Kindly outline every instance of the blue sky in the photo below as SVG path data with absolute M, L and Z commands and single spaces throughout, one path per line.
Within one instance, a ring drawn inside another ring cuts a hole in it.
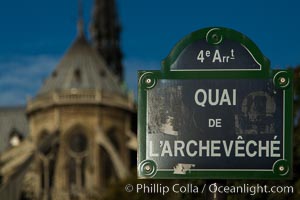
M 126 78 L 129 89 L 136 90 L 136 71 L 140 69 L 160 69 L 160 61 L 166 57 L 176 43 L 187 34 L 204 27 L 219 26 L 231 28 L 243 33 L 253 40 L 270 61 L 273 68 L 283 68 L 300 64 L 300 19 L 299 14 L 300 2 L 296 0 L 279 1 L 259 0 L 243 1 L 229 0 L 225 1 L 179 0 L 153 0 L 149 1 L 139 0 L 117 0 L 119 15 L 123 27 L 122 38 L 122 48 L 124 55 L 124 62 L 126 69 Z M 0 0 L 0 105 L 10 105 L 25 104 L 28 97 L 34 96 L 45 79 L 55 67 L 76 36 L 77 0 L 31 0 L 25 1 L 21 0 L 9 1 Z M 92 10 L 93 0 L 84 0 L 84 14 L 86 30 L 89 26 Z

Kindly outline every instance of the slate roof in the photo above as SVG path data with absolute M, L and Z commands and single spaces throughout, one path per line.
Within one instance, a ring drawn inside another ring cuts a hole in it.
M 121 85 L 116 76 L 111 73 L 107 68 L 106 64 L 104 60 L 88 42 L 83 34 L 79 34 L 79 36 L 75 40 L 53 72 L 52 74 L 46 81 L 40 90 L 38 94 L 39 95 L 54 91 L 66 90 L 74 88 L 81 89 L 97 89 L 111 92 L 121 94 L 125 94 L 125 92 Z
M 28 120 L 27 122 L 26 113 L 26 107 L 20 106 L 16 107 L 0 107 L 0 152 L 4 151 L 8 146 L 9 142 L 9 136 L 13 129 L 15 129 L 19 132 L 25 137 L 26 137 L 29 131 Z

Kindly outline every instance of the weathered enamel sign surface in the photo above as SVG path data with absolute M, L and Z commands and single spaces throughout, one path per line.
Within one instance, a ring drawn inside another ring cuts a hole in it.
M 253 179 L 280 179 L 289 178 L 292 173 L 292 142 L 291 138 L 292 126 L 292 72 L 288 70 L 271 70 L 269 62 L 252 41 L 242 34 L 227 28 L 207 28 L 192 33 L 181 40 L 163 62 L 161 71 L 139 71 L 138 118 L 138 137 L 139 141 L 138 158 L 138 174 L 140 178 L 203 178 L 212 179 L 216 178 Z

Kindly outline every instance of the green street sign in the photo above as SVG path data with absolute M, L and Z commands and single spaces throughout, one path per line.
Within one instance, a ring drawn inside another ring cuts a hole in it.
M 252 41 L 242 34 L 233 30 L 225 28 L 206 28 L 192 33 L 181 40 L 173 49 L 167 58 L 162 61 L 162 70 L 138 71 L 138 174 L 139 178 L 188 179 L 289 179 L 292 175 L 292 133 L 293 75 L 291 70 L 271 70 L 269 61 Z

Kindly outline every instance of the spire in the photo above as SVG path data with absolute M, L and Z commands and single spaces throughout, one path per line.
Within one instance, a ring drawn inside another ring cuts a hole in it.
M 94 46 L 98 52 L 105 60 L 108 66 L 109 70 L 115 74 L 119 79 L 121 81 L 123 81 L 123 70 L 122 59 L 123 55 L 121 51 L 120 44 L 120 36 L 121 28 L 117 13 L 116 4 L 115 0 L 95 0 L 92 23 L 91 26 L 91 31 L 92 41 Z
M 77 31 L 79 36 L 83 36 L 84 34 L 84 27 L 83 12 L 83 5 L 82 0 L 78 0 L 78 16 L 77 27 Z

